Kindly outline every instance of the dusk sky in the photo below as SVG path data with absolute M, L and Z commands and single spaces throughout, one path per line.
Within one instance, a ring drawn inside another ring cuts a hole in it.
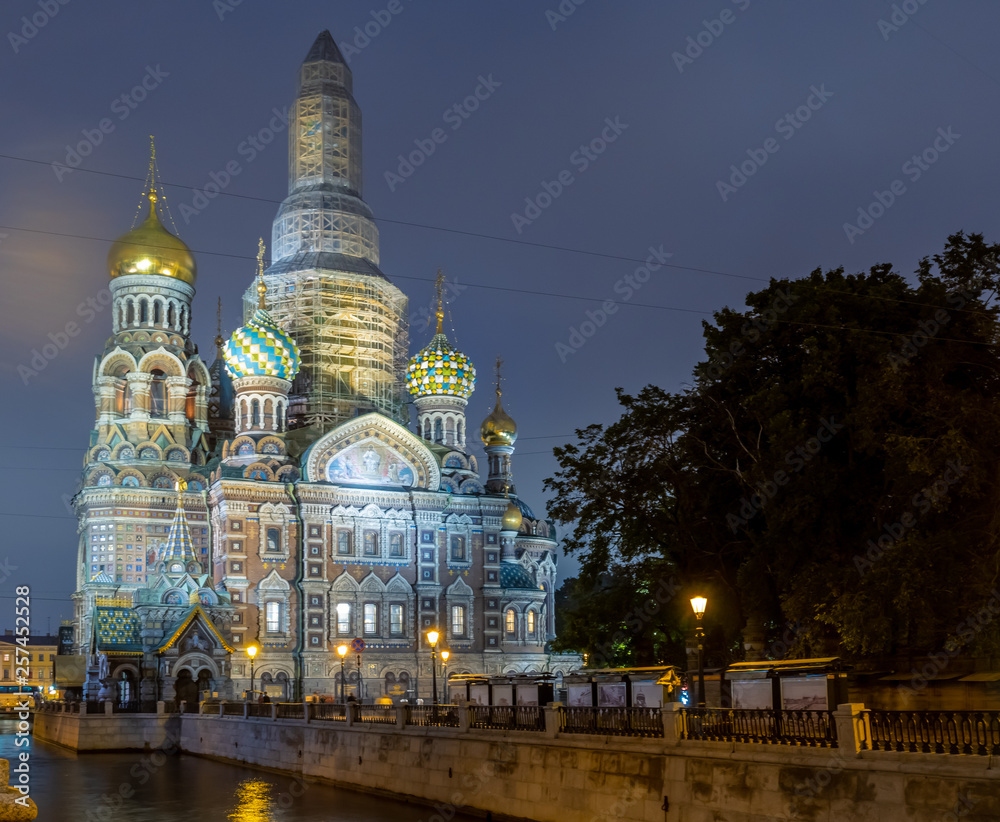
M 382 271 L 410 297 L 410 352 L 427 344 L 434 275 L 440 267 L 453 285 L 446 330 L 478 367 L 479 383 L 467 410 L 471 430 L 492 409 L 493 360 L 504 356 L 504 404 L 521 429 L 513 462 L 519 494 L 536 509 L 543 506 L 542 480 L 557 468 L 550 448 L 571 439 L 574 429 L 617 418 L 616 385 L 633 391 L 650 382 L 675 391 L 687 384 L 702 350 L 701 322 L 777 277 L 800 277 L 818 267 L 857 271 L 887 261 L 906 274 L 960 228 L 997 241 L 994 176 L 997 172 L 1000 5 L 986 0 L 771 2 L 748 0 L 585 2 L 297 2 L 290 4 L 195 0 L 160 3 L 7 0 L 0 15 L 3 117 L 0 144 L 3 383 L 0 630 L 14 626 L 14 585 L 32 586 L 34 631 L 44 632 L 71 617 L 77 537 L 70 507 L 94 416 L 92 364 L 111 333 L 105 261 L 110 242 L 130 229 L 140 201 L 150 133 L 156 136 L 159 166 L 176 228 L 199 262 L 193 331 L 204 359 L 213 360 L 217 299 L 222 296 L 225 333 L 241 323 L 241 295 L 253 276 L 258 236 L 270 244 L 271 220 L 287 189 L 287 133 L 281 117 L 293 99 L 297 69 L 318 33 L 328 28 L 349 60 L 364 124 L 364 194 L 380 225 Z M 222 192 L 208 200 L 195 194 L 214 181 Z M 415 151 L 420 165 L 400 165 Z

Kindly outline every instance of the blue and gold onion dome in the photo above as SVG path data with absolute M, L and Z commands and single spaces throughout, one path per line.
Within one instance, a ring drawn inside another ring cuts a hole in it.
M 410 360 L 406 376 L 406 384 L 410 394 L 417 398 L 432 396 L 452 396 L 468 399 L 475 387 L 476 371 L 470 359 L 451 345 L 444 333 L 437 333 L 426 347 L 419 352 Z
M 300 358 L 298 346 L 292 338 L 281 329 L 265 309 L 257 308 L 247 324 L 237 329 L 226 344 L 223 351 L 228 373 L 234 378 L 253 376 L 268 376 L 292 381 L 300 368 Z

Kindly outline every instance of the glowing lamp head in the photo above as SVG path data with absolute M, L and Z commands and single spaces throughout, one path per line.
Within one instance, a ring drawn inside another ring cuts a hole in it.
M 345 643 L 337 647 L 337 652 L 339 656 L 343 659 L 347 654 L 349 650 L 348 646 Z
M 441 657 L 444 662 L 447 662 L 450 656 L 450 651 L 446 650 L 442 650 L 441 653 Z
M 246 652 L 251 659 L 254 659 L 257 654 L 259 649 L 256 645 L 251 645 L 246 648 Z
M 427 638 L 429 643 L 432 647 L 436 646 L 440 635 L 438 631 L 432 630 L 427 633 Z
M 704 614 L 707 603 L 707 598 L 700 596 L 698 596 L 691 599 L 691 604 L 695 614 L 700 617 Z

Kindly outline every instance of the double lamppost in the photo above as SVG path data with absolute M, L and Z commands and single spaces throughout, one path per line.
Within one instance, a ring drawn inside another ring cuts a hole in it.
M 340 697 L 341 704 L 345 704 L 345 659 L 349 649 L 346 644 L 341 644 L 337 649 L 341 664 L 341 690 Z
M 247 645 L 246 652 L 250 659 L 251 682 L 250 683 L 249 699 L 253 701 L 254 687 L 254 677 L 255 671 L 254 667 L 255 657 L 259 649 L 256 644 Z
M 698 708 L 705 708 L 704 662 L 704 653 L 703 655 L 704 641 L 703 618 L 707 603 L 707 599 L 702 596 L 696 596 L 690 600 L 693 609 L 697 619 L 696 628 L 696 635 L 698 651 Z

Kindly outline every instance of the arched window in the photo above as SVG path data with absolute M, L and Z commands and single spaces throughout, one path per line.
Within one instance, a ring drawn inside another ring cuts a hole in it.
M 464 443 L 464 422 L 460 420 L 457 426 L 457 432 L 458 444 L 460 445 Z
M 449 418 L 446 423 L 446 435 L 445 444 L 451 445 L 455 445 L 455 424 L 453 419 Z
M 440 418 L 434 421 L 434 443 L 441 443 L 443 439 L 443 426 Z
M 175 309 L 175 305 L 172 301 L 168 304 L 167 313 L 167 326 L 172 329 L 175 327 L 176 313 Z
M 260 426 L 260 404 L 258 399 L 253 399 L 251 405 L 251 427 L 256 428 Z
M 527 633 L 530 638 L 533 638 L 536 632 L 536 614 L 534 610 L 529 610 L 527 613 Z
M 430 439 L 431 435 L 431 423 L 429 419 L 425 419 L 424 424 L 423 437 L 428 440 Z
M 165 383 L 165 374 L 162 370 L 154 369 L 151 373 L 152 379 L 150 385 L 150 415 L 155 418 L 161 418 L 166 416 L 167 410 Z
M 279 401 L 277 404 L 276 417 L 277 431 L 282 433 L 285 429 L 285 404 Z
M 158 326 L 161 322 L 161 303 L 157 300 L 153 300 L 153 323 Z
M 276 601 L 268 601 L 265 606 L 266 630 L 267 633 L 279 633 L 281 629 L 281 604 Z
M 116 383 L 116 413 L 121 416 L 128 416 L 131 412 L 131 395 L 128 383 L 127 376 L 123 375 Z
M 142 298 L 139 302 L 139 320 L 140 324 L 144 324 L 148 322 L 148 304 L 146 299 Z
M 505 629 L 507 636 L 512 638 L 516 636 L 516 614 L 515 609 L 511 608 L 506 611 L 505 618 Z

